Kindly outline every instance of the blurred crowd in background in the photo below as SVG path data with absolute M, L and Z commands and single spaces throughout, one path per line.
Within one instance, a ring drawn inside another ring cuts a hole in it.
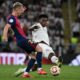
M 27 9 L 24 14 L 20 17 L 19 18 L 20 21 L 22 26 L 23 26 L 23 29 L 26 35 L 28 35 L 28 38 L 32 37 L 29 35 L 29 31 L 27 31 L 28 26 L 29 27 L 36 22 L 36 19 L 39 14 L 46 13 L 48 15 L 50 24 L 49 23 L 48 32 L 50 39 L 50 43 L 53 48 L 56 52 L 56 53 L 59 52 L 64 53 L 62 54 L 69 53 L 74 53 L 77 45 L 78 43 L 79 38 L 80 34 L 80 27 L 79 29 L 80 25 L 80 0 L 77 0 L 76 7 L 75 11 L 77 16 L 76 17 L 75 21 L 73 23 L 72 21 L 71 32 L 70 45 L 68 45 L 68 49 L 66 51 L 65 48 L 65 39 L 64 41 L 65 36 L 64 31 L 65 27 L 64 23 L 65 21 L 63 17 L 62 5 L 63 5 L 65 1 L 66 4 L 68 0 L 0 0 L 0 52 L 24 52 L 16 46 L 16 43 L 15 38 L 14 38 L 12 33 L 10 29 L 8 36 L 9 37 L 8 42 L 9 43 L 2 42 L 2 35 L 3 29 L 6 23 L 7 16 L 11 13 L 12 8 L 12 4 L 17 1 L 22 2 L 27 8 Z
M 20 21 L 22 26 L 23 26 L 23 29 L 26 34 L 26 36 L 29 32 L 27 31 L 27 27 L 29 27 L 36 22 L 36 17 L 37 19 L 38 15 L 43 13 L 45 14 L 46 12 L 49 17 L 49 19 L 50 25 L 49 23 L 48 31 L 50 38 L 50 43 L 52 47 L 56 48 L 60 45 L 61 47 L 63 43 L 63 38 L 64 34 L 63 29 L 64 31 L 64 20 L 62 14 L 62 5 L 63 1 L 61 0 L 53 0 L 55 1 L 49 0 L 39 0 L 41 1 L 36 0 L 32 0 L 26 1 L 28 0 L 21 0 L 23 1 L 19 0 L 3 0 L 5 1 L 1 4 L 0 9 L 0 43 L 2 47 L 0 50 L 1 51 L 10 51 L 8 52 L 12 51 L 17 52 L 22 50 L 20 49 L 16 46 L 16 43 L 11 34 L 11 32 L 10 30 L 8 36 L 9 38 L 8 42 L 5 47 L 5 43 L 2 43 L 1 39 L 2 35 L 2 32 L 4 27 L 6 23 L 6 19 L 9 14 L 11 13 L 12 5 L 14 2 L 19 1 L 23 3 L 27 8 L 26 12 L 20 17 L 19 18 Z M 29 35 L 28 37 L 30 37 Z

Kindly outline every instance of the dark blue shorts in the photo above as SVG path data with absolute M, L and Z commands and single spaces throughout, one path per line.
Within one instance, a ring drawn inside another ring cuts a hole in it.
M 26 52 L 30 54 L 31 52 L 35 52 L 36 44 L 32 43 L 27 39 L 23 39 L 25 40 L 20 41 L 17 43 L 19 47 L 25 51 Z

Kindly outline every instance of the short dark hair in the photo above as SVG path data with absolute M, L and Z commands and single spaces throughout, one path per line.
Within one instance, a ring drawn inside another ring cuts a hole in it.
M 13 5 L 13 9 L 15 9 L 19 7 L 23 6 L 23 4 L 19 2 L 15 2 Z
M 46 14 L 40 14 L 38 18 L 38 20 L 42 18 L 48 18 L 48 15 Z

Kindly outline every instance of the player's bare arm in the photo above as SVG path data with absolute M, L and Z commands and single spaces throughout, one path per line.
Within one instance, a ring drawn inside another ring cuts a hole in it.
M 9 28 L 10 28 L 10 24 L 6 24 L 4 29 L 3 32 L 2 40 L 6 42 L 8 41 L 8 34 L 7 36 L 8 32 Z

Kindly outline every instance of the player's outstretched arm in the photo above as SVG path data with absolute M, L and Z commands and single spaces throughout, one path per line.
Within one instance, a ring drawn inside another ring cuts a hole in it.
M 3 41 L 7 42 L 8 40 L 8 36 L 7 36 L 9 28 L 10 28 L 10 24 L 6 24 L 3 31 L 2 41 Z

